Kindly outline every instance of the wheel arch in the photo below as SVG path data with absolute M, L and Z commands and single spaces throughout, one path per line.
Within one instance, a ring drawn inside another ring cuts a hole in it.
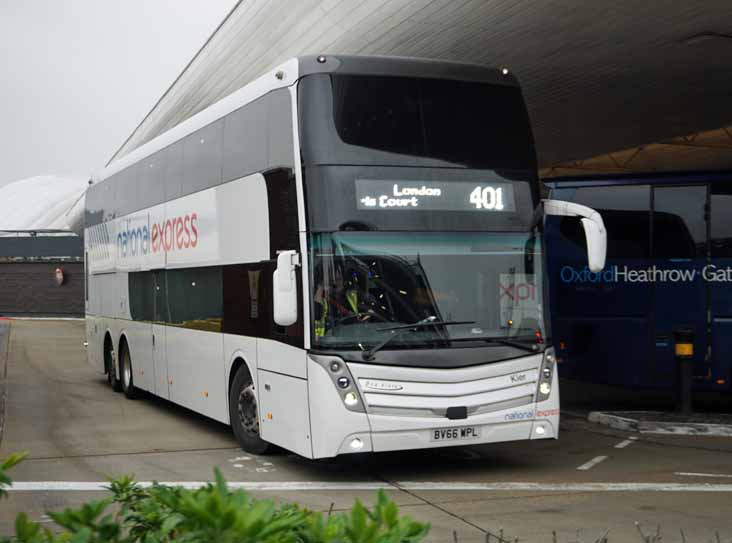
M 228 376 L 227 393 L 230 392 L 233 381 L 236 374 L 241 367 L 245 367 L 249 374 L 252 379 L 255 380 L 255 376 L 251 366 L 247 361 L 244 356 L 242 352 L 236 352 L 232 357 L 232 362 L 231 362 Z
M 112 350 L 116 352 L 116 351 L 111 331 L 107 329 L 104 334 L 103 345 L 103 353 L 104 369 L 105 373 L 108 372 L 113 362 L 108 356 L 108 346 L 112 348 Z
M 130 351 L 130 357 L 131 355 L 131 349 L 129 341 L 126 332 L 122 330 L 118 343 L 118 351 L 117 349 L 118 356 L 118 360 L 122 352 L 123 347 Z
M 236 351 L 232 356 L 228 374 L 226 393 L 226 410 L 227 416 L 230 412 L 230 404 L 229 399 L 231 392 L 231 388 L 235 377 L 240 368 L 245 367 L 255 385 L 255 390 L 258 396 L 258 390 L 256 386 L 256 375 L 252 366 L 248 361 L 244 353 L 240 351 Z

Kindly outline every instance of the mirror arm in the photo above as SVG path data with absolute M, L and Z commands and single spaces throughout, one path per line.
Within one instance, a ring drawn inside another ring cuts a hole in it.
M 581 217 L 589 219 L 598 224 L 603 233 L 605 230 L 603 221 L 599 212 L 589 207 L 572 202 L 557 200 L 544 199 L 542 202 L 544 209 L 545 215 L 566 216 Z

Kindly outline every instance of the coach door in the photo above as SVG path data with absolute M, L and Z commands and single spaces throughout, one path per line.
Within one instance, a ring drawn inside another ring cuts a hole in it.
M 706 215 L 707 185 L 689 186 L 658 186 L 653 188 L 652 254 L 649 286 L 653 293 L 653 355 L 651 377 L 656 385 L 669 386 L 673 384 L 675 372 L 674 331 L 682 328 L 691 329 L 694 334 L 694 367 L 696 376 L 701 377 L 709 373 L 707 311 L 709 291 L 702 275 L 708 256 L 708 227 Z
M 164 398 L 169 399 L 169 383 L 166 342 L 166 326 L 161 323 L 169 322 L 166 289 L 167 289 L 165 272 L 161 270 L 154 271 L 154 318 L 152 326 L 153 342 L 153 356 L 155 372 L 155 394 Z

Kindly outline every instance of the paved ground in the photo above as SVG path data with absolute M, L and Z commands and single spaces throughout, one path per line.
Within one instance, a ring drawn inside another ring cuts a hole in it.
M 81 491 L 78 482 L 103 482 L 109 475 L 133 473 L 141 480 L 180 481 L 209 481 L 214 466 L 218 466 L 230 481 L 257 488 L 255 495 L 302 503 L 315 509 L 347 509 L 356 496 L 370 502 L 375 487 L 384 486 L 402 507 L 402 511 L 434 525 L 429 541 L 452 541 L 455 530 L 460 542 L 484 542 L 486 531 L 497 533 L 502 526 L 507 536 L 525 541 L 551 542 L 554 529 L 560 541 L 576 540 L 578 528 L 584 541 L 593 541 L 610 528 L 610 541 L 640 541 L 633 522 L 652 528 L 661 524 L 665 541 L 681 541 L 680 528 L 691 542 L 713 541 L 718 529 L 724 542 L 732 541 L 732 438 L 645 437 L 632 441 L 627 434 L 591 425 L 580 417 L 564 416 L 560 440 L 370 455 L 316 463 L 283 452 L 262 458 L 240 452 L 227 427 L 153 397 L 130 401 L 110 390 L 103 378 L 85 365 L 82 321 L 12 321 L 7 342 L 8 321 L 0 321 L 0 376 L 7 358 L 7 421 L 0 448 L 0 457 L 17 450 L 30 450 L 31 456 L 11 473 L 20 486 L 0 508 L 0 535 L 11 532 L 14 515 L 23 509 L 36 519 L 44 519 L 44 512 L 103 495 L 98 491 Z M 61 485 L 67 490 L 48 490 Z

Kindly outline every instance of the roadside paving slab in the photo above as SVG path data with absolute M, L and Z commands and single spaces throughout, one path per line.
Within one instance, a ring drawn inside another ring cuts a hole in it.
M 694 436 L 732 437 L 732 415 L 721 413 L 692 413 L 687 415 L 671 412 L 649 411 L 592 411 L 588 416 L 589 421 L 627 432 L 636 432 L 642 434 L 682 435 Z
M 579 530 L 582 541 L 596 541 L 609 529 L 609 542 L 641 542 L 635 523 L 639 522 L 647 534 L 653 533 L 660 524 L 664 542 L 682 541 L 679 530 L 684 531 L 689 542 L 715 541 L 715 531 L 719 532 L 722 541 L 732 541 L 732 495 L 711 493 L 622 492 L 592 493 L 493 493 L 470 494 L 469 499 L 458 501 L 438 492 L 428 494 L 429 501 L 494 534 L 502 527 L 509 540 L 540 542 L 551 543 L 553 530 L 557 532 L 559 542 L 575 541 Z

